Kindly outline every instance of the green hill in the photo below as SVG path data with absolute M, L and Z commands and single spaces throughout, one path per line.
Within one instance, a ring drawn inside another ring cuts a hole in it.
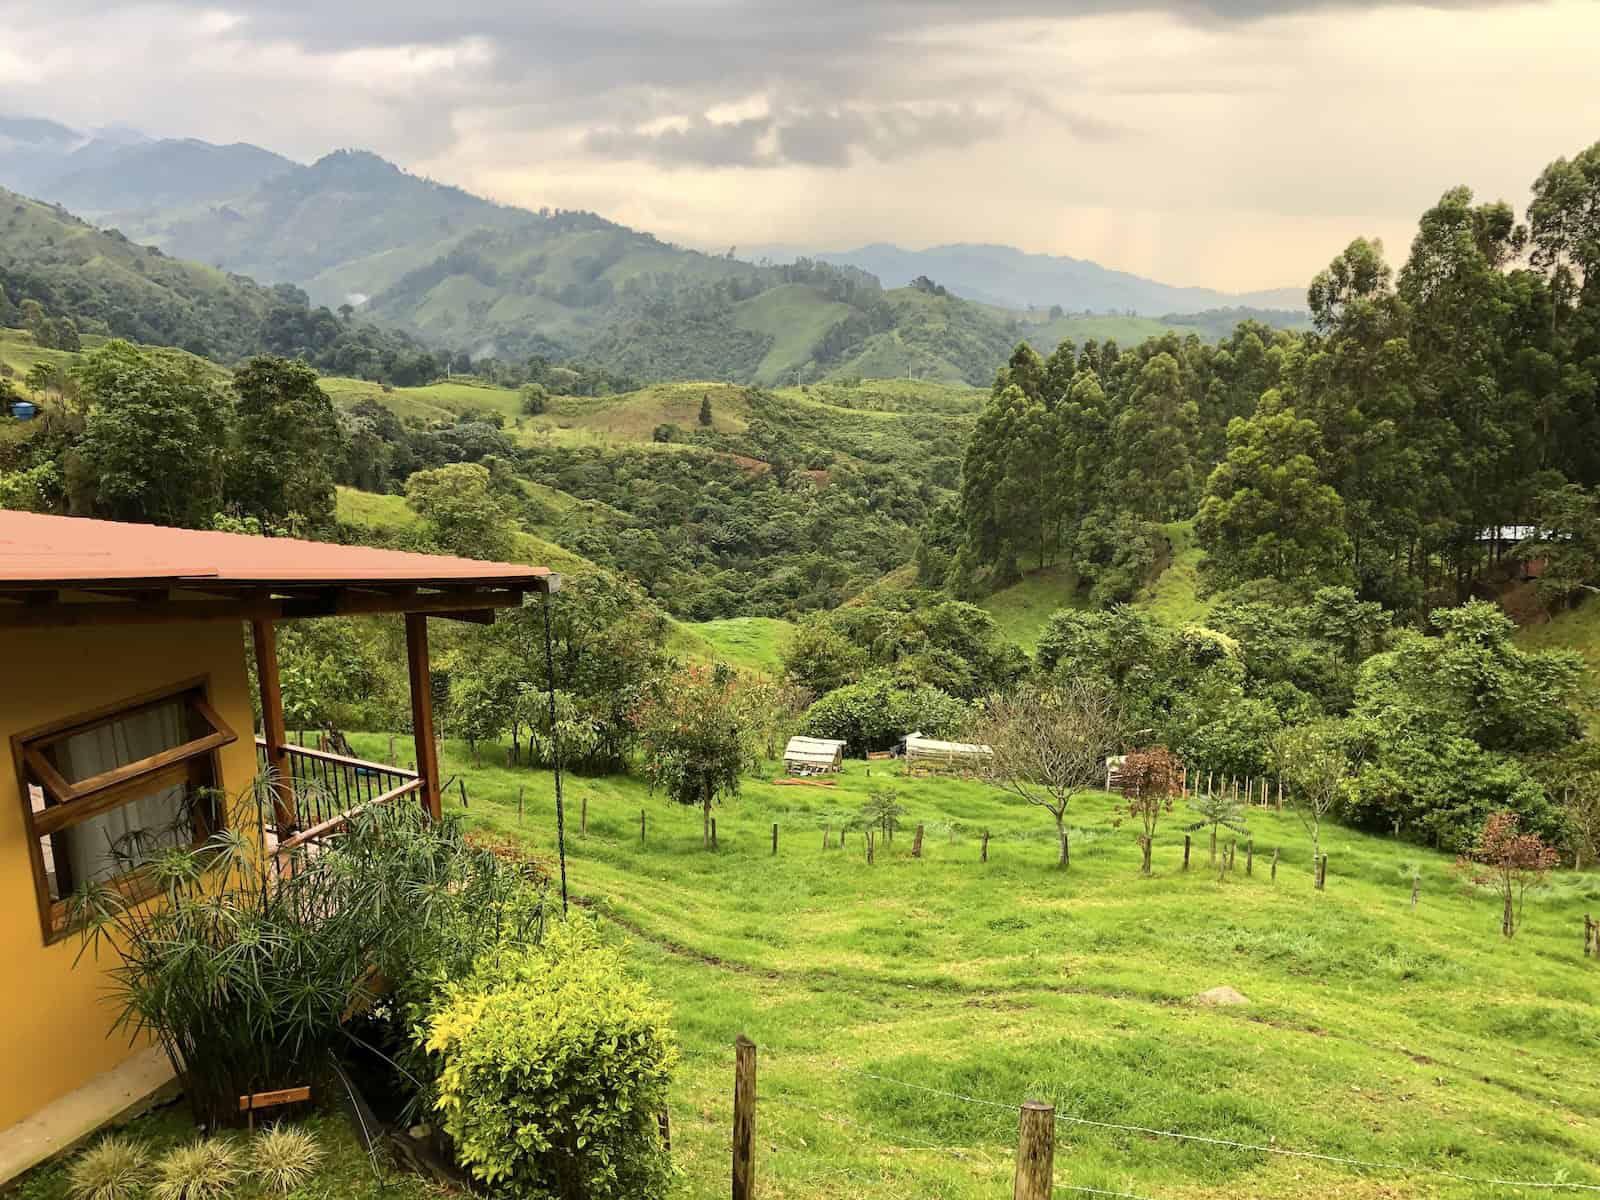
M 99 230 L 64 210 L 0 189 L 0 297 L 0 326 L 16 322 L 15 308 L 25 299 L 37 299 L 49 315 L 71 317 L 82 332 L 119 336 L 156 345 L 176 346 L 228 361 L 260 347 L 262 324 L 274 300 L 269 292 L 251 282 L 205 266 L 171 257 L 152 246 L 139 245 L 115 230 Z
M 1060 608 L 1085 607 L 1087 588 L 1069 566 L 1055 566 L 1027 573 L 1021 581 L 978 601 L 993 618 L 1004 634 L 1032 652 L 1050 616 Z M 1132 601 L 1162 623 L 1174 627 L 1203 622 L 1210 607 L 1198 594 L 1198 565 L 1203 553 L 1194 542 L 1192 522 L 1175 522 L 1161 527 L 1167 543 L 1151 579 Z

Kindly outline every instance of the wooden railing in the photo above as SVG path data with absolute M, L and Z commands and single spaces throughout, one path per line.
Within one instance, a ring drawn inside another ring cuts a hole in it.
M 371 761 L 291 745 L 284 747 L 289 768 L 287 783 L 293 796 L 294 815 L 293 824 L 282 828 L 274 817 L 268 816 L 269 831 L 277 837 L 280 850 L 305 844 L 339 828 L 352 813 L 374 804 L 384 803 L 420 792 L 423 783 L 416 772 Z M 256 738 L 258 760 L 265 770 L 270 764 L 265 739 Z

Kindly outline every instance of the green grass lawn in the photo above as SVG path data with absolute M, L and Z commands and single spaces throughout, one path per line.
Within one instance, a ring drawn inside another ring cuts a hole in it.
M 1027 573 L 1019 582 L 993 593 L 978 602 L 991 616 L 1002 634 L 1031 653 L 1036 649 L 1039 637 L 1052 614 L 1062 608 L 1084 607 L 1087 601 L 1079 589 L 1078 575 L 1068 566 L 1060 565 Z
M 785 641 L 795 627 L 790 622 L 777 618 L 738 617 L 686 624 L 682 627 L 696 635 L 709 645 L 712 657 L 739 669 L 775 675 L 781 670 L 781 652 Z
M 1309 841 L 1293 814 L 1252 812 L 1257 859 L 1219 882 L 1197 834 L 1194 870 L 1182 871 L 1180 816 L 1157 838 L 1154 877 L 1140 878 L 1133 832 L 1103 795 L 1074 801 L 1072 869 L 1056 871 L 1048 817 L 975 782 L 902 776 L 897 765 L 851 762 L 834 790 L 747 781 L 742 796 L 717 810 L 720 850 L 701 850 L 699 813 L 671 805 L 630 777 L 566 779 L 568 875 L 573 896 L 631 944 L 636 967 L 671 1004 L 685 1055 L 672 1097 L 673 1138 L 684 1198 L 727 1193 L 733 1038 L 744 1031 L 760 1045 L 757 1171 L 763 1197 L 990 1199 L 1008 1194 L 1018 1101 L 1042 1096 L 1073 1117 L 1480 1175 L 1600 1183 L 1598 964 L 1580 957 L 1583 911 L 1600 907 L 1600 875 L 1566 873 L 1528 900 L 1524 930 L 1510 943 L 1499 937 L 1497 899 L 1464 890 L 1445 856 L 1335 827 L 1324 831 L 1330 866 L 1327 892 L 1312 890 Z M 1057 1184 L 1158 1197 L 1470 1197 L 1520 1194 L 1410 1171 L 1376 1171 L 1063 1123 L 1056 1156 Z M 515 835 L 544 854 L 555 854 L 551 777 L 542 771 L 467 768 L 470 824 Z M 854 818 L 871 786 L 898 786 L 910 823 L 927 826 L 923 858 L 912 859 L 909 827 L 868 867 L 858 831 L 843 850 L 822 850 L 822 830 Z M 1245 1008 L 1206 1008 L 1192 997 L 1223 984 L 1250 998 Z M 468 765 L 462 746 L 448 743 L 446 772 Z M 1411 864 L 1421 871 L 1421 905 L 1409 908 Z M 979 863 L 979 832 L 993 831 L 987 864 Z M 996 1108 L 947 1098 L 945 1091 L 996 1103 Z M 1282 855 L 1275 883 L 1267 870 L 1273 847 Z
M 1160 574 L 1136 599 L 1136 606 L 1144 608 L 1150 615 L 1167 626 L 1175 628 L 1194 623 L 1204 623 L 1211 609 L 1211 603 L 1199 597 L 1199 564 L 1204 552 L 1196 545 L 1192 521 L 1170 523 L 1160 526 L 1170 545 L 1170 556 Z

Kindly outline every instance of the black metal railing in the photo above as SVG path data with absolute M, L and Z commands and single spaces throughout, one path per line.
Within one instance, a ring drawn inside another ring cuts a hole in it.
M 422 787 L 417 772 L 370 761 L 292 745 L 284 747 L 288 769 L 286 782 L 293 798 L 294 815 L 291 827 L 281 827 L 275 812 L 267 817 L 269 831 L 281 841 L 313 829 L 324 827 L 355 809 L 413 793 Z M 258 761 L 271 782 L 271 764 L 264 739 L 256 738 Z

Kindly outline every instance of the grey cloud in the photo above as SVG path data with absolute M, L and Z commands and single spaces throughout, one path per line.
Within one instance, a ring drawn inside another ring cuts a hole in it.
M 794 112 L 782 117 L 761 117 L 722 122 L 695 117 L 685 127 L 649 132 L 639 129 L 608 128 L 590 133 L 584 140 L 589 152 L 608 157 L 642 159 L 669 166 L 725 166 L 772 167 L 795 164 L 825 167 L 846 167 L 858 152 L 880 161 L 892 161 L 924 150 L 968 146 L 998 132 L 1002 121 L 968 106 L 941 106 L 924 111 L 890 107 L 869 111 L 838 109 Z

